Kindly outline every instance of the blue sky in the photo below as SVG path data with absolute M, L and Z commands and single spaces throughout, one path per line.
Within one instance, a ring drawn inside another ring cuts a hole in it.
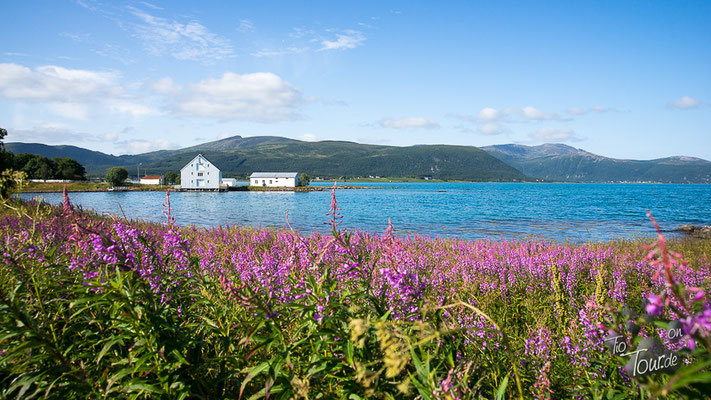
M 26 0 L 0 2 L 4 33 L 0 37 L 0 124 L 11 132 L 6 141 L 70 144 L 114 154 L 122 154 L 183 147 L 230 136 L 278 135 L 304 140 L 343 140 L 386 145 L 443 144 L 467 145 L 564 143 L 609 157 L 643 159 L 682 155 L 711 159 L 711 1 L 511 2 L 498 1 L 434 2 L 304 2 L 162 1 Z

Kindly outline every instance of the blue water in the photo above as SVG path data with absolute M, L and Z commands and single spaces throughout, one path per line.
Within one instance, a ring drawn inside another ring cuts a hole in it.
M 337 190 L 336 195 L 343 217 L 341 228 L 383 232 L 390 217 L 397 233 L 467 238 L 520 238 L 532 236 L 563 241 L 605 240 L 653 235 L 653 227 L 646 215 L 646 209 L 650 210 L 664 229 L 673 229 L 683 224 L 711 225 L 711 185 L 599 184 L 484 183 L 351 183 L 364 186 L 396 186 L 397 189 Z M 257 227 L 280 227 L 284 226 L 287 209 L 292 227 L 301 232 L 328 231 L 327 214 L 330 204 L 330 191 L 304 193 L 284 192 L 171 192 L 173 212 L 179 225 L 195 224 L 199 226 L 246 225 Z M 165 194 L 161 192 L 90 192 L 86 193 L 70 193 L 71 202 L 96 211 L 155 221 L 164 221 L 163 204 Z M 61 202 L 62 193 L 40 194 L 24 193 L 22 197 L 28 199 L 39 197 L 56 204 Z

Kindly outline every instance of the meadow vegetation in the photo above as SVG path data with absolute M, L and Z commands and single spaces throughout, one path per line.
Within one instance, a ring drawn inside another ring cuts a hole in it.
M 599 399 L 656 398 L 700 398 L 711 392 L 709 329 L 711 325 L 709 242 L 696 241 L 627 241 L 573 245 L 543 241 L 479 241 L 398 236 L 389 222 L 382 233 L 350 232 L 339 227 L 341 215 L 333 190 L 331 206 L 324 218 L 333 232 L 304 235 L 290 229 L 264 230 L 236 226 L 211 228 L 179 227 L 171 215 L 169 194 L 165 204 L 166 224 L 157 224 L 96 215 L 74 207 L 67 196 L 62 207 L 33 202 L 6 201 L 0 219 L 0 398 L 260 398 L 425 399 L 582 398 Z M 604 339 L 612 331 L 621 333 L 630 347 L 650 337 L 662 337 L 670 321 L 682 320 L 685 339 L 668 345 L 683 360 L 678 370 L 634 378 L 623 370 L 628 358 L 611 354 Z

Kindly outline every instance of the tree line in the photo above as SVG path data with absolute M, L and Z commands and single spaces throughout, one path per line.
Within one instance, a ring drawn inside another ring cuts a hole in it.
M 50 179 L 73 180 L 86 180 L 86 175 L 85 168 L 77 161 L 68 157 L 61 157 L 49 158 L 34 154 L 25 153 L 17 154 L 7 151 L 4 155 L 3 160 L 4 162 L 3 169 L 11 169 L 17 171 L 22 171 L 26 173 L 28 179 L 41 179 L 46 180 Z

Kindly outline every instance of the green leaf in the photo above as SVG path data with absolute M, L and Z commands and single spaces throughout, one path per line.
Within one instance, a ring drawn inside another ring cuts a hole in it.
M 96 358 L 96 363 L 99 364 L 101 360 L 106 353 L 106 352 L 110 350 L 111 347 L 116 344 L 119 343 L 123 344 L 123 339 L 120 337 L 118 337 L 106 343 L 98 355 L 97 360 Z
M 498 388 L 495 396 L 496 400 L 503 400 L 505 397 L 506 390 L 508 385 L 509 375 L 507 374 L 500 384 Z
M 270 362 L 266 361 L 248 370 L 248 375 L 242 383 L 240 390 L 240 399 L 247 384 L 255 377 L 264 371 L 269 369 L 269 363 Z M 242 372 L 247 372 L 246 370 Z

